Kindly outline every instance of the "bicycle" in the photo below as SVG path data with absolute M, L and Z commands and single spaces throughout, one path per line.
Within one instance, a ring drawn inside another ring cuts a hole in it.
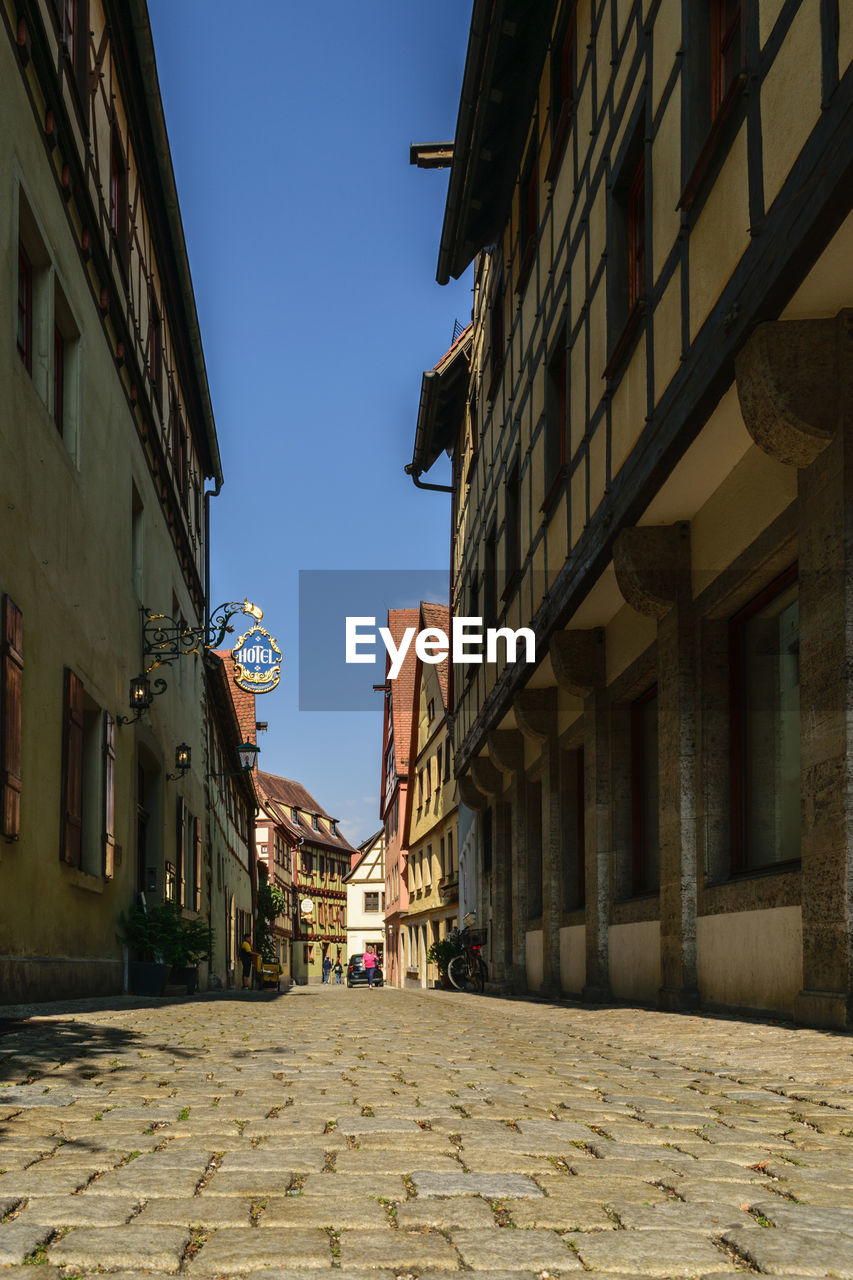
M 463 954 L 453 957 L 448 964 L 447 975 L 452 986 L 461 991 L 482 993 L 488 976 L 487 967 L 481 956 L 481 951 L 486 942 L 488 932 L 484 929 L 469 928 L 461 930 L 460 937 L 465 949 Z

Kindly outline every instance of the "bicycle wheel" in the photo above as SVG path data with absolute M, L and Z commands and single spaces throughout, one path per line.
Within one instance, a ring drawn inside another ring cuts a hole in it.
M 471 966 L 467 955 L 452 957 L 448 965 L 448 977 L 452 985 L 458 990 L 468 992 L 474 990 Z

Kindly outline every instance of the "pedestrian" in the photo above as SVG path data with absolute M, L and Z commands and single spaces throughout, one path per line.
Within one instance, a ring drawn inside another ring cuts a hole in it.
M 322 964 L 322 979 L 323 983 L 328 983 L 330 974 L 332 969 L 332 961 L 327 951 L 324 956 Z
M 251 981 L 251 972 L 253 956 L 253 949 L 250 935 L 245 935 L 240 948 L 242 967 L 242 989 L 248 989 Z
M 374 985 L 375 971 L 377 964 L 377 959 L 372 947 L 369 946 L 363 957 L 363 966 L 366 972 L 368 981 L 369 988 L 373 989 Z
M 340 957 L 338 957 L 334 966 L 335 978 L 336 984 L 342 984 L 343 968 Z

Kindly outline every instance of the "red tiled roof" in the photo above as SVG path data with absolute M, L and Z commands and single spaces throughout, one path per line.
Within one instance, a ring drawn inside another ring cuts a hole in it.
M 213 652 L 222 660 L 223 666 L 228 682 L 231 694 L 244 742 L 256 743 L 256 718 L 255 695 L 240 688 L 236 685 L 234 678 L 234 666 L 230 650 L 214 650 Z
M 340 850 L 350 855 L 356 851 L 339 830 L 335 836 L 325 829 L 315 831 L 309 821 L 293 823 L 291 811 L 295 808 L 308 819 L 315 815 L 328 821 L 332 818 L 300 783 L 261 771 L 257 775 L 258 788 L 264 807 L 286 831 L 296 839 L 304 839 L 309 843 Z
M 455 358 L 456 350 L 471 337 L 473 329 L 473 322 L 471 322 L 457 337 L 448 350 L 434 366 L 434 372 L 440 372 L 444 364 L 449 361 L 451 357 Z
M 394 747 L 397 773 L 403 775 L 408 770 L 416 659 L 414 642 L 411 642 L 399 674 L 391 684 L 391 699 L 393 718 Z M 417 632 L 420 619 L 420 609 L 389 610 L 387 625 L 395 644 L 399 645 L 406 628 L 411 627 Z M 391 659 L 388 654 L 386 661 L 386 682 Z
M 450 606 L 428 602 L 421 602 L 420 614 L 422 628 L 436 628 L 442 630 L 450 639 Z M 449 658 L 445 658 L 435 666 L 436 673 L 440 688 L 444 709 L 447 710 L 449 683 L 449 671 L 450 667 Z

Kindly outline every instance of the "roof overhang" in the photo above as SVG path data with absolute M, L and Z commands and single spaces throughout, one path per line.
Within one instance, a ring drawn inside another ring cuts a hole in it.
M 468 376 L 473 327 L 469 325 L 439 364 L 423 374 L 412 462 L 407 470 L 416 476 L 429 471 L 441 453 L 451 447 L 462 420 L 468 389 Z
M 496 241 L 504 225 L 521 160 L 548 41 L 555 16 L 556 0 L 475 0 L 472 17 L 437 270 L 437 282 L 445 285 L 451 277 L 458 278 L 480 250 Z

